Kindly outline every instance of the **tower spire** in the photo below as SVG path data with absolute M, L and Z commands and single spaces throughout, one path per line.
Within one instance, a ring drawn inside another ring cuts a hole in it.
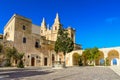
M 41 27 L 45 27 L 46 29 L 46 24 L 44 16 L 41 24 Z
M 56 18 L 59 19 L 59 15 L 60 14 L 56 13 Z
M 59 14 L 57 12 L 56 15 L 55 22 L 53 23 L 60 23 Z
M 42 23 L 45 23 L 45 18 L 43 17 Z

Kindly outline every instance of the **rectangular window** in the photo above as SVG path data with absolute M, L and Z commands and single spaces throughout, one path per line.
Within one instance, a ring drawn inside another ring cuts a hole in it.
M 26 38 L 24 36 L 23 41 L 23 43 L 26 43 Z
M 27 29 L 25 28 L 27 27 L 23 25 L 23 30 Z

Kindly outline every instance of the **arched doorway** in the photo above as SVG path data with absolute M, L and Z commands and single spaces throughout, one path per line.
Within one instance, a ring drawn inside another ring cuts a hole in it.
M 108 56 L 109 64 L 112 65 L 119 65 L 119 60 L 118 62 L 119 54 L 117 50 L 111 50 L 110 52 L 109 50 Z
M 104 59 L 100 59 L 100 65 L 103 66 L 105 65 L 105 60 Z
M 31 59 L 31 66 L 35 66 L 35 58 L 33 56 Z
M 118 60 L 119 59 L 115 58 L 111 60 L 111 65 L 118 65 Z
M 80 56 L 78 53 L 74 53 L 72 56 L 72 61 L 74 66 L 76 65 L 80 65 L 78 64 Z

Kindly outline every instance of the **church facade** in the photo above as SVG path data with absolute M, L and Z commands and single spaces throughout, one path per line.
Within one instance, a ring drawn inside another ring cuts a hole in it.
M 33 24 L 31 20 L 25 17 L 21 16 L 17 14 L 14 14 L 5 26 L 4 29 L 4 36 L 3 34 L 4 41 L 4 45 L 6 45 L 10 47 L 14 47 L 19 51 L 17 52 L 25 53 L 24 58 L 24 62 L 25 66 L 52 66 L 55 60 L 56 61 L 60 61 L 58 60 L 64 61 L 64 57 L 62 53 L 56 54 L 53 48 L 54 48 L 54 45 L 57 38 L 58 31 L 61 26 L 60 25 L 60 19 L 57 13 L 56 16 L 56 17 L 52 26 L 50 30 L 50 28 L 47 28 L 46 23 L 44 17 L 40 26 Z M 75 30 L 73 28 L 69 27 L 66 30 L 71 38 L 72 38 L 74 42 L 75 44 Z M 17 62 L 18 61 L 13 61 L 13 66 L 16 66 Z

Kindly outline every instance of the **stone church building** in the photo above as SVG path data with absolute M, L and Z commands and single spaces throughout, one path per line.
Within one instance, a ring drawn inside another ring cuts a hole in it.
M 47 28 L 46 23 L 44 17 L 40 26 L 33 24 L 31 20 L 25 17 L 21 16 L 17 14 L 14 14 L 5 26 L 4 29 L 4 36 L 3 34 L 4 40 L 4 44 L 5 44 L 10 47 L 14 47 L 19 51 L 17 52 L 25 53 L 24 58 L 24 62 L 25 66 L 52 66 L 55 60 L 56 61 L 64 61 L 64 57 L 62 53 L 56 54 L 53 48 L 54 48 L 54 45 L 57 38 L 57 34 L 60 27 L 60 19 L 57 13 L 53 24 L 51 28 Z M 73 28 L 69 27 L 65 30 L 69 33 L 69 37 L 71 37 L 75 43 L 75 30 Z M 17 61 L 14 61 L 13 63 L 14 67 L 17 63 Z M 76 45 L 75 45 L 76 49 L 81 47 Z
M 60 19 L 57 13 L 56 15 L 56 19 L 55 17 L 54 22 L 50 29 L 47 25 L 46 27 L 46 22 L 44 18 L 43 19 L 40 26 L 33 24 L 31 19 L 29 19 L 25 17 L 21 16 L 17 14 L 14 14 L 5 26 L 4 29 L 4 34 L 2 35 L 0 35 L 0 42 L 2 41 L 2 37 L 3 39 L 4 46 L 14 47 L 19 51 L 17 52 L 25 53 L 24 58 L 24 62 L 25 66 L 53 66 L 56 60 L 57 61 L 64 61 L 64 56 L 62 53 L 56 54 L 54 50 L 54 45 L 57 38 L 58 31 L 61 26 L 60 25 Z M 100 48 L 100 55 L 96 62 L 96 65 L 102 65 L 105 61 L 107 57 L 109 64 L 110 65 L 120 65 L 120 47 L 113 47 L 109 48 Z M 66 66 L 72 66 L 76 65 L 75 60 L 74 54 L 75 56 L 77 54 L 82 55 L 84 50 L 81 50 L 81 46 L 80 45 L 74 44 L 74 49 L 74 50 L 66 55 Z M 73 39 L 73 42 L 75 43 L 75 31 L 73 28 L 69 27 L 65 29 L 68 33 L 68 36 Z M 13 66 L 16 66 L 17 62 L 18 61 L 14 61 L 13 64 Z

